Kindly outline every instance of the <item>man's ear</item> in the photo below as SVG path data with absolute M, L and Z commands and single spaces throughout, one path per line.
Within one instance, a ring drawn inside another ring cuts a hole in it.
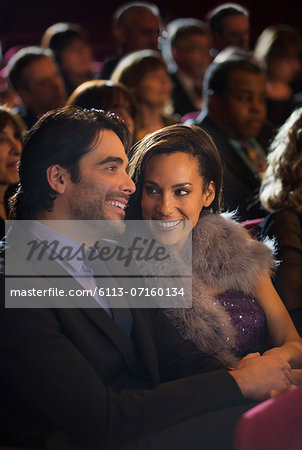
M 215 185 L 213 181 L 211 181 L 205 192 L 204 207 L 207 207 L 211 205 L 214 200 L 216 191 L 215 189 Z
M 57 164 L 53 165 L 52 165 L 47 168 L 46 175 L 48 183 L 52 190 L 58 194 L 64 194 L 65 191 L 67 186 L 67 182 L 70 177 L 69 178 L 69 173 L 68 171 Z

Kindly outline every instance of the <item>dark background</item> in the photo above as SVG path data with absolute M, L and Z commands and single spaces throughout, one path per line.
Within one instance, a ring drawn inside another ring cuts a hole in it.
M 4 52 L 11 47 L 17 45 L 39 44 L 43 30 L 55 22 L 64 21 L 77 22 L 88 28 L 97 59 L 102 60 L 115 49 L 112 33 L 112 15 L 115 9 L 126 2 L 115 0 L 42 0 L 0 0 L 0 38 Z M 268 25 L 276 23 L 283 23 L 291 25 L 301 31 L 302 11 L 302 0 L 297 0 L 247 0 L 241 3 L 250 10 L 251 35 L 252 47 L 258 34 Z M 170 0 L 161 0 L 156 3 L 161 10 L 164 24 L 177 17 L 195 17 L 204 20 L 207 12 L 214 7 L 224 2 L 223 1 L 191 0 L 176 1 Z

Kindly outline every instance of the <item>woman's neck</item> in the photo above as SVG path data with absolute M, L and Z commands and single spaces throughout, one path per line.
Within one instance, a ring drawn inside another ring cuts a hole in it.
M 289 84 L 284 81 L 277 79 L 269 79 L 267 83 L 267 97 L 273 100 L 285 100 L 289 99 L 292 95 L 293 93 L 291 88 Z
M 136 126 L 139 130 L 146 129 L 150 132 L 155 131 L 164 126 L 162 114 L 163 114 L 163 110 L 162 106 L 153 106 L 141 104 L 137 108 L 136 122 Z

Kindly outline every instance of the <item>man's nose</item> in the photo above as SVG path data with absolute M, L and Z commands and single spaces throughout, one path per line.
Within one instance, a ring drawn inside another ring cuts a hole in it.
M 130 195 L 134 193 L 136 189 L 136 187 L 132 179 L 125 173 L 123 180 L 120 186 L 120 189 Z

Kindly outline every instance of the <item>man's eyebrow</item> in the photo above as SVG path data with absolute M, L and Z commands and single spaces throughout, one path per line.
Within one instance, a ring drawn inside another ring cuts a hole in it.
M 124 160 L 121 158 L 119 157 L 109 156 L 107 157 L 99 163 L 102 164 L 110 163 L 114 162 L 120 165 L 123 165 L 124 164 Z

